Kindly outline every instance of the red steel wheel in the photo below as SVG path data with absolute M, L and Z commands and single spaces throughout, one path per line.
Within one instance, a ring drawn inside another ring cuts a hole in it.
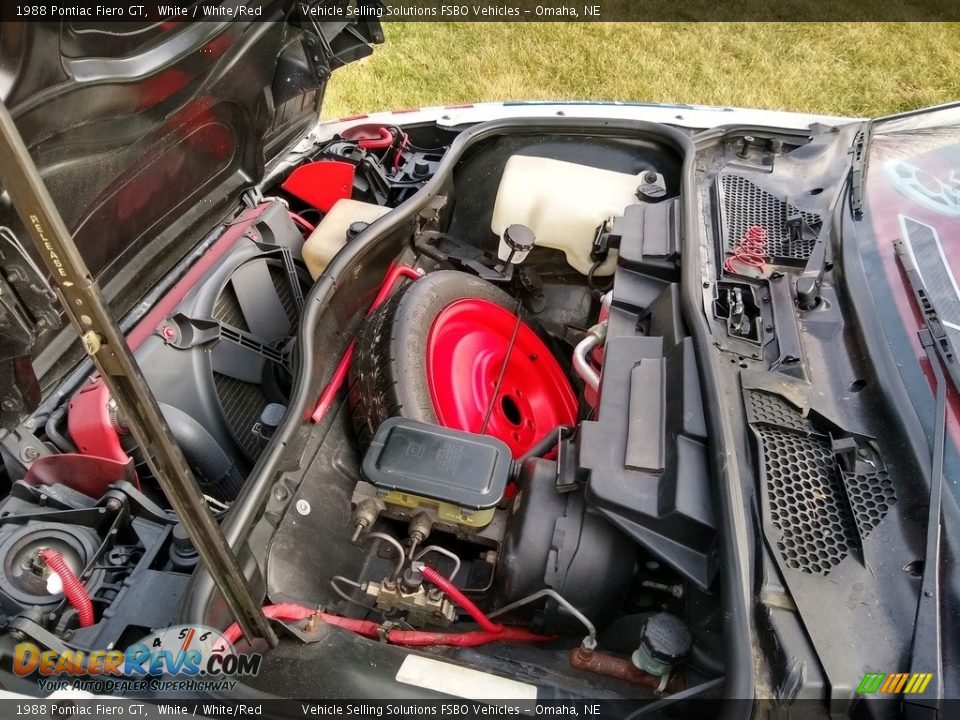
M 502 440 L 510 447 L 515 457 L 522 454 L 541 438 L 560 424 L 572 424 L 576 414 L 576 399 L 562 370 L 544 343 L 531 328 L 506 309 L 488 300 L 471 298 L 454 301 L 440 311 L 431 325 L 427 341 L 427 374 L 433 406 L 440 425 L 472 432 L 487 434 Z
M 394 414 L 471 432 L 484 432 L 505 442 L 517 458 L 559 424 L 573 424 L 577 414 L 577 400 L 568 378 L 546 344 L 525 319 L 517 325 L 517 302 L 497 287 L 474 276 L 455 271 L 434 271 L 399 291 L 370 317 L 359 338 L 351 369 L 350 400 L 360 443 L 365 444 L 383 421 Z

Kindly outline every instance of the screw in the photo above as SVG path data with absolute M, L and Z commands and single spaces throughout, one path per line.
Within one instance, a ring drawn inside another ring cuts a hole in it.
M 310 513 L 311 509 L 310 503 L 304 499 L 298 499 L 295 506 L 298 513 L 304 516 L 308 515 Z
M 0 402 L 0 407 L 5 411 L 12 412 L 17 410 L 19 406 L 18 402 L 14 397 L 8 396 L 3 398 L 2 402 Z
M 31 462 L 39 458 L 40 454 L 38 449 L 32 446 L 25 446 L 21 451 L 21 457 L 23 461 L 27 462 Z
M 657 182 L 657 173 L 651 171 L 647 171 L 644 175 L 644 181 L 651 184 Z
M 274 495 L 277 500 L 281 501 L 286 500 L 288 496 L 288 492 L 285 486 L 278 486 L 274 491 Z
M 652 581 L 642 581 L 641 586 L 648 589 L 665 592 L 678 599 L 682 598 L 684 592 L 684 588 L 682 584 L 668 585 Z
M 754 136 L 744 136 L 742 142 L 741 148 L 739 152 L 739 157 L 743 158 L 747 157 L 750 147 L 755 141 Z

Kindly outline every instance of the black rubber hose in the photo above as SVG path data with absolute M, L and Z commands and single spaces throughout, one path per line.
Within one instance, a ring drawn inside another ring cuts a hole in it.
M 559 425 L 548 433 L 520 457 L 516 461 L 518 465 L 523 463 L 532 458 L 541 457 L 560 443 L 558 438 L 568 436 L 575 429 L 569 425 Z
M 44 425 L 44 430 L 49 441 L 59 450 L 64 453 L 78 453 L 78 449 L 68 436 L 65 430 L 61 430 L 59 425 L 66 415 L 66 405 L 62 405 L 53 411 L 48 417 Z
M 219 500 L 228 501 L 235 499 L 244 482 L 244 477 L 234 462 L 205 428 L 190 415 L 176 407 L 160 402 L 159 407 L 177 443 L 180 447 L 189 465 L 194 472 L 203 491 Z M 130 451 L 136 459 L 142 459 L 140 449 L 135 447 Z M 125 426 L 124 419 L 118 415 L 117 424 L 121 427 Z
M 205 428 L 189 414 L 175 407 L 161 403 L 160 408 L 176 440 L 189 464 L 196 474 L 201 487 L 219 500 L 233 500 L 239 492 L 244 482 L 244 478 L 234 462 Z

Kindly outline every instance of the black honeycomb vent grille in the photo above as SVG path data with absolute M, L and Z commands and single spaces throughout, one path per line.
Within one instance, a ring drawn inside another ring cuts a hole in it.
M 781 535 L 776 544 L 784 561 L 789 567 L 811 574 L 826 575 L 859 545 L 856 526 L 846 496 L 843 482 L 830 449 L 829 441 L 824 438 L 775 427 L 761 426 L 756 429 L 761 439 L 771 522 Z
M 813 428 L 809 421 L 801 415 L 799 411 L 779 396 L 770 393 L 758 391 L 749 392 L 748 419 L 751 425 L 765 424 L 806 433 L 812 432 Z
M 864 542 L 881 522 L 896 501 L 894 486 L 888 473 L 882 469 L 873 469 L 864 462 L 857 462 L 856 472 L 847 472 L 838 460 L 829 437 L 819 432 L 813 421 L 780 395 L 759 390 L 749 390 L 744 394 L 747 418 L 758 439 L 771 535 L 786 566 L 810 574 L 825 576 L 852 552 L 861 557 Z
M 896 496 L 892 482 L 886 470 L 867 473 L 844 473 L 844 481 L 861 538 L 866 539 L 884 517 L 896 501 Z
M 727 248 L 731 252 L 743 238 L 750 226 L 760 226 L 766 230 L 767 256 L 776 259 L 803 261 L 808 259 L 815 244 L 815 238 L 792 239 L 786 224 L 788 215 L 799 213 L 811 227 L 822 225 L 822 218 L 817 214 L 798 210 L 777 197 L 764 190 L 746 178 L 735 174 L 724 174 L 719 179 L 723 213 L 723 230 Z

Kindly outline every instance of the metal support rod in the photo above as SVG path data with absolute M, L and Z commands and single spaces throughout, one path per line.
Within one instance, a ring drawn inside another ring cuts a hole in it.
M 49 194 L 5 105 L 0 102 L 0 179 L 51 275 L 63 309 L 77 330 L 87 351 L 122 413 L 152 472 L 184 527 L 247 639 L 263 638 L 271 645 L 277 644 L 276 636 L 251 593 L 238 562 L 220 528 L 207 508 L 203 495 L 178 445 L 174 442 L 166 422 L 120 330 L 109 314 L 100 292 Z

